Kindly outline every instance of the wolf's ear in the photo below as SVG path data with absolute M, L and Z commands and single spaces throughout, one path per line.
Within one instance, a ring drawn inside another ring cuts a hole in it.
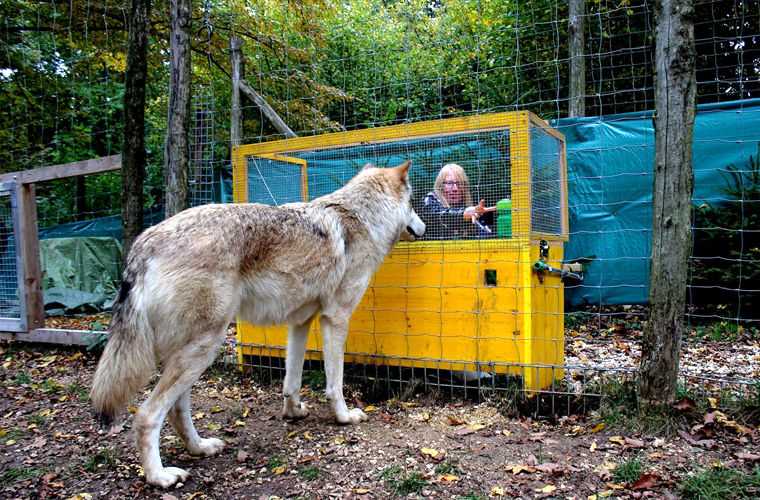
M 404 182 L 406 182 L 408 177 L 408 172 L 411 165 L 411 160 L 408 160 L 403 163 L 395 168 L 396 171 L 400 179 Z

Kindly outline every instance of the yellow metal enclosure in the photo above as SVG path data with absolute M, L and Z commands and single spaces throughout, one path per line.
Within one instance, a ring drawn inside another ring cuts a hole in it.
M 379 164 L 413 157 L 413 168 L 430 172 L 430 186 L 417 186 L 421 178 L 412 181 L 420 192 L 432 189 L 432 172 L 453 158 L 466 165 L 478 194 L 495 200 L 509 195 L 512 202 L 510 234 L 485 238 L 441 239 L 398 243 L 380 267 L 352 318 L 346 349 L 346 362 L 372 363 L 451 370 L 483 371 L 521 376 L 526 390 L 541 390 L 561 376 L 564 357 L 563 284 L 556 274 L 537 275 L 532 268 L 539 259 L 559 269 L 568 232 L 565 138 L 541 119 L 528 112 L 511 112 L 431 121 L 246 145 L 233 150 L 234 197 L 236 202 L 267 202 L 304 201 L 339 188 L 367 161 Z M 286 326 L 259 326 L 238 322 L 238 351 L 241 361 L 247 356 L 283 357 L 287 334 Z M 318 322 L 314 322 L 309 336 L 307 357 L 320 357 L 321 347 Z M 548 242 L 548 256 L 540 256 L 539 240 Z

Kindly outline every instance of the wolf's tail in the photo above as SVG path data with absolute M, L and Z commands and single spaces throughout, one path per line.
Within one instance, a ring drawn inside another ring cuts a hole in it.
M 125 278 L 122 283 L 118 298 L 115 304 L 110 329 L 109 339 L 99 362 L 94 378 L 90 396 L 97 420 L 104 426 L 109 426 L 138 390 L 146 384 L 155 370 L 156 362 L 154 346 L 155 342 L 154 334 L 146 318 L 142 304 L 136 304 L 139 298 L 132 288 L 132 283 Z

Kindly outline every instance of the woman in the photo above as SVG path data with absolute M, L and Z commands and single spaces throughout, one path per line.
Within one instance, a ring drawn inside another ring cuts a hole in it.
M 434 190 L 426 195 L 422 212 L 428 226 L 426 234 L 430 239 L 453 239 L 471 237 L 475 235 L 486 237 L 491 234 L 490 228 L 478 219 L 485 213 L 494 211 L 494 207 L 485 207 L 484 199 L 477 205 L 472 204 L 468 177 L 462 167 L 454 163 L 449 163 L 442 167 L 435 181 Z

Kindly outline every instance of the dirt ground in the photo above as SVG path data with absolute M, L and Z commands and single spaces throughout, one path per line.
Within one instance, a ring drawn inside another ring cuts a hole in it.
M 159 498 L 163 499 L 244 498 L 382 498 L 394 496 L 457 498 L 519 497 L 524 498 L 677 498 L 684 479 L 698 471 L 715 469 L 750 473 L 760 459 L 760 432 L 755 424 L 735 421 L 718 410 L 699 410 L 686 403 L 678 426 L 665 435 L 643 434 L 628 426 L 592 415 L 563 417 L 550 422 L 501 415 L 498 404 L 434 399 L 423 394 L 406 401 L 392 399 L 369 405 L 355 389 L 346 394 L 351 404 L 364 407 L 370 420 L 352 428 L 334 424 L 322 392 L 305 387 L 303 392 L 312 412 L 305 420 L 290 423 L 280 419 L 280 385 L 261 385 L 231 369 L 212 368 L 193 389 L 193 416 L 201 435 L 222 437 L 228 445 L 220 455 L 209 458 L 189 457 L 170 427 L 165 428 L 161 438 L 163 464 L 186 468 L 192 475 L 186 483 L 166 491 L 145 484 L 134 448 L 130 412 L 120 433 L 110 436 L 95 426 L 86 396 L 98 357 L 82 349 L 56 349 L 8 343 L 0 347 L 0 498 Z

